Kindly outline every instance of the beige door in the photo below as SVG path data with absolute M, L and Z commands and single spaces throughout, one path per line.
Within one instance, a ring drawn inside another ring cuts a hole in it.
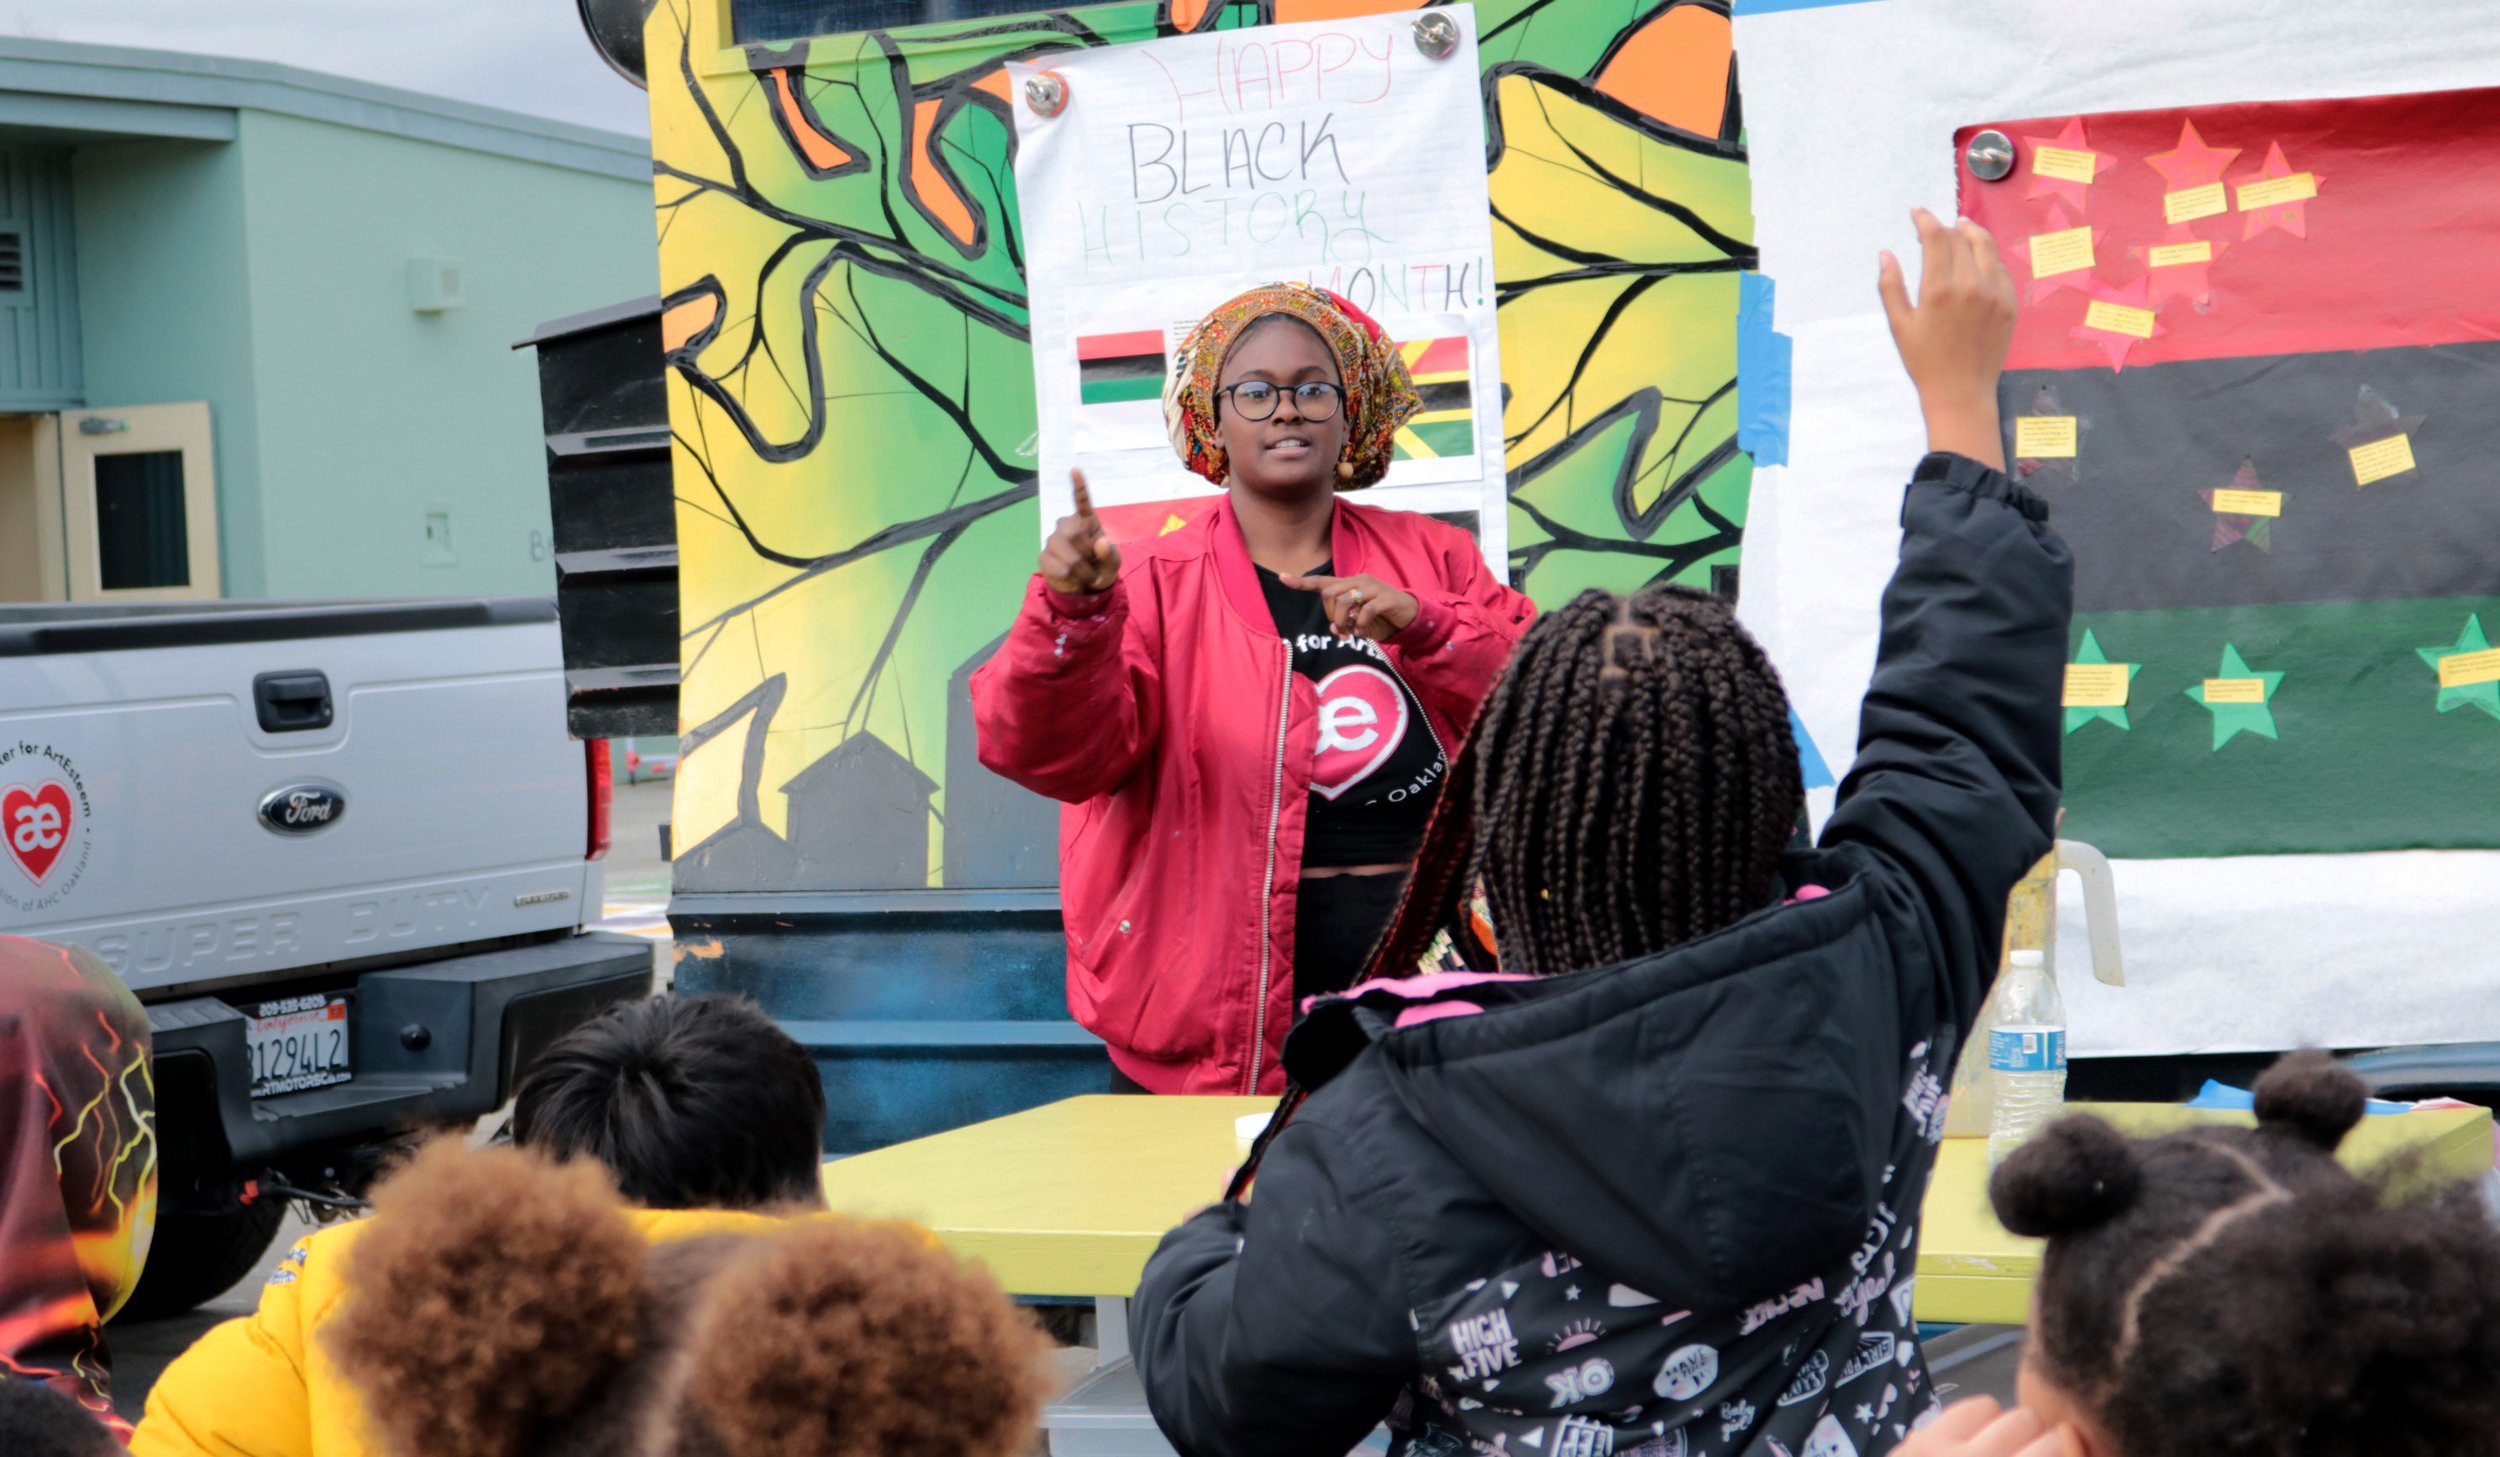
M 58 425 L 67 588 L 71 600 L 169 600 L 218 598 L 221 592 L 210 414 L 204 402 L 62 412 Z

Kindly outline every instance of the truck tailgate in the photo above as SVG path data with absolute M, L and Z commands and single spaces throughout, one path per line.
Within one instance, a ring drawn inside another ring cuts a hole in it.
M 34 827 L 24 840 L 0 839 L 0 929 L 91 947 L 142 993 L 204 986 L 306 966 L 416 951 L 580 924 L 600 889 L 596 863 L 588 863 L 585 746 L 566 737 L 560 648 L 550 603 L 479 602 L 453 626 L 430 604 L 252 609 L 137 622 L 103 638 L 104 650 L 0 650 L 0 828 Z M 301 689 L 312 672 L 326 680 L 332 715 L 325 727 L 266 729 L 254 682 L 274 672 Z

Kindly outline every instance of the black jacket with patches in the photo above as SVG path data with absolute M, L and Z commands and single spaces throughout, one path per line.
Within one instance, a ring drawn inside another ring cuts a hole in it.
M 1732 1453 L 1852 1457 L 1888 1451 L 1933 1401 L 1910 1314 L 1917 1216 L 1942 1130 L 1944 1085 L 1996 966 L 2007 894 L 2053 840 L 2072 563 L 2040 500 L 1999 473 L 1960 457 L 1929 456 L 1905 494 L 1899 567 L 1884 597 L 1878 663 L 1863 707 L 1859 751 L 1819 845 L 1783 860 L 1781 904 L 1663 955 L 1566 976 L 1386 992 L 1321 1005 L 1287 1044 L 1287 1069 L 1311 1094 L 1268 1148 L 1251 1201 L 1214 1207 L 1168 1235 L 1146 1270 L 1133 1310 L 1136 1359 L 1158 1424 L 1191 1457 L 1340 1455 L 1386 1418 L 1403 1453 L 1677 1457 Z M 1483 1010 L 1397 1027 L 1399 1011 L 1438 995 Z

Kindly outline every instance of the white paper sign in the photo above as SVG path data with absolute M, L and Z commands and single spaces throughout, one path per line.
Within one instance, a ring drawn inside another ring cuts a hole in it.
M 1371 504 L 1443 514 L 1474 512 L 1488 563 L 1505 570 L 1507 514 L 1484 129 L 1472 5 L 1434 9 L 1457 24 L 1460 44 L 1445 58 L 1428 58 L 1415 42 L 1412 15 L 1371 16 L 1211 33 L 1118 46 L 1009 67 L 1019 141 L 1016 161 L 1039 416 L 1040 515 L 1045 532 L 1071 508 L 1070 470 L 1083 468 L 1099 507 L 1177 506 L 1221 493 L 1179 464 L 1168 442 L 1159 399 L 1178 341 L 1204 313 L 1253 285 L 1292 280 L 1331 289 L 1372 315 L 1405 349 L 1425 407 L 1401 434 L 1389 476 L 1359 498 Z M 1034 111 L 1023 83 L 1046 68 L 1067 86 L 1067 104 L 1056 117 Z

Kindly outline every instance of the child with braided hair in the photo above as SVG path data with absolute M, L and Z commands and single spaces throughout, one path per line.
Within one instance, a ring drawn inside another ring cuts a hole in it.
M 1546 1457 L 1866 1457 L 1891 1451 L 1935 1404 L 1910 1308 L 1918 1212 L 1943 1129 L 1943 1086 L 1995 968 L 2007 893 L 2052 842 L 2072 561 L 2035 496 L 2005 477 L 1994 391 L 2014 320 L 2014 290 L 1983 231 L 1918 214 L 1925 268 L 1916 305 L 1888 254 L 1879 290 L 1927 419 L 1930 450 L 1904 494 L 1900 546 L 1854 765 L 1817 847 L 1792 846 L 1803 798 L 1785 694 L 1762 649 L 1715 598 L 1661 583 L 1624 597 L 1591 591 L 1530 627 L 1457 757 L 1368 983 L 1317 1001 L 1283 1050 L 1292 1087 L 1228 1199 L 1169 1234 L 1146 1270 L 1132 1313 L 1137 1366 L 1163 1432 L 1188 1456 L 1343 1452 L 1385 1418 L 1403 1457 L 1497 1451 Z M 1481 884 L 1499 967 L 1406 975 Z
M 2299 1053 L 2280 1062 L 2256 1084 L 2257 1128 L 2210 1127 L 2133 1140 L 2091 1116 L 2065 1118 L 2011 1156 L 1991 1180 L 1990 1199 L 2006 1228 L 2047 1239 L 2016 1412 L 2002 1413 L 1985 1397 L 1960 1404 L 1902 1449 L 1906 1457 L 2437 1457 L 2500 1450 L 2500 1235 L 2470 1183 L 2403 1197 L 2340 1166 L 2332 1153 L 2363 1114 L 2364 1083 L 2323 1053 Z

